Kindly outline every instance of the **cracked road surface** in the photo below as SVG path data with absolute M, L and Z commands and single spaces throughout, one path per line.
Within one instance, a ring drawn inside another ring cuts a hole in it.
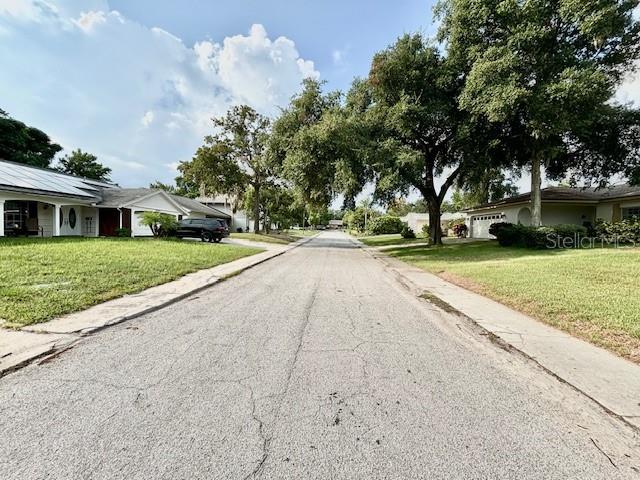
M 542 372 L 532 362 L 499 348 L 472 326 L 407 292 L 385 269 L 344 234 L 327 232 L 305 245 L 172 306 L 97 333 L 46 363 L 32 365 L 0 379 L 0 479 L 13 479 L 365 479 L 443 478 L 588 479 L 639 478 L 639 436 L 568 386 Z

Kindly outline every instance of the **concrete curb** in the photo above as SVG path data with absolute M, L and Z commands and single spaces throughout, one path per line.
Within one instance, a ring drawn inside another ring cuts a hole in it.
M 104 329 L 161 309 L 222 282 L 258 265 L 280 256 L 310 241 L 318 235 L 313 235 L 284 246 L 281 250 L 266 251 L 212 268 L 186 275 L 177 280 L 156 286 L 135 294 L 122 297 L 94 306 L 89 309 L 43 323 L 29 326 L 19 330 L 0 329 L 0 377 L 15 371 L 41 358 L 50 358 L 72 347 L 83 338 Z M 120 314 L 95 322 L 91 321 L 83 326 L 51 327 L 61 323 L 68 317 L 81 315 L 95 308 L 104 308 L 110 303 L 144 296 L 146 292 L 162 288 L 166 289 L 187 277 L 204 273 L 216 269 L 223 270 L 219 276 L 211 275 L 204 278 L 200 284 L 176 294 L 166 293 L 165 297 L 147 306 L 132 306 L 129 313 Z M 244 265 L 238 268 L 233 267 L 239 263 Z
M 389 272 L 410 292 L 449 314 L 464 320 L 502 349 L 518 354 L 558 380 L 590 399 L 606 412 L 635 430 L 640 432 L 640 366 L 600 348 L 578 339 L 485 297 L 452 284 L 434 275 L 391 257 L 379 250 L 373 250 L 356 241 L 365 253 L 382 263 Z M 475 312 L 470 306 L 473 302 L 486 304 L 488 312 Z M 515 325 L 510 329 L 504 328 L 512 319 Z M 499 320 L 490 319 L 491 315 L 500 316 Z

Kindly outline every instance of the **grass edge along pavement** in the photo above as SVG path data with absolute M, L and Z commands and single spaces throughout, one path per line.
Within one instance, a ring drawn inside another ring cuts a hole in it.
M 387 249 L 385 253 L 441 277 L 446 280 L 487 297 L 594 344 L 607 349 L 640 364 L 640 297 L 637 293 L 637 280 L 640 276 L 640 248 L 612 249 L 533 250 L 501 247 L 494 242 L 478 242 L 437 247 L 409 246 Z
M 20 327 L 46 321 L 62 315 L 79 311 L 106 301 L 172 281 L 189 273 L 223 264 L 262 252 L 260 248 L 186 241 L 149 239 L 60 237 L 51 239 L 1 239 L 0 246 L 0 319 L 5 320 L 5 327 Z

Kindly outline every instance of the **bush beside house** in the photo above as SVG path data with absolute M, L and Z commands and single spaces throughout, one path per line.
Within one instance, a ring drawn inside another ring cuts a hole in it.
M 499 244 L 506 247 L 511 246 L 516 246 L 530 248 L 554 248 L 559 246 L 561 240 L 568 239 L 585 238 L 588 232 L 586 228 L 578 225 L 564 224 L 552 226 L 533 227 L 513 224 L 505 222 L 499 222 L 491 225 L 489 229 L 489 233 L 497 238 Z
M 143 212 L 141 222 L 144 225 L 149 226 L 152 232 L 155 237 L 167 237 L 173 235 L 176 231 L 178 227 L 178 222 L 175 217 L 164 213 L 156 212 Z
M 596 223 L 595 232 L 598 237 L 606 239 L 616 239 L 620 242 L 625 243 L 635 243 L 640 244 L 640 218 L 637 217 L 632 219 L 627 219 L 617 222 L 606 222 L 601 220 Z
M 399 217 L 391 215 L 384 215 L 379 217 L 375 218 L 369 223 L 368 228 L 369 232 L 374 235 L 391 234 L 396 234 L 401 233 L 404 226 L 404 224 Z

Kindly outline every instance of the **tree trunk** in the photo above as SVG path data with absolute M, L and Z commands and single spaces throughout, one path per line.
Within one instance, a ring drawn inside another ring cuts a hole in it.
M 442 245 L 441 215 L 441 205 L 437 199 L 425 199 L 427 201 L 429 212 L 429 243 L 433 245 Z
M 265 206 L 263 225 L 265 232 L 265 233 L 269 234 L 271 230 L 271 222 L 269 216 L 268 208 Z
M 259 233 L 260 229 L 260 187 L 256 184 L 254 187 L 254 210 L 253 214 L 254 220 L 254 233 Z
M 538 227 L 542 225 L 541 210 L 541 167 L 540 156 L 537 154 L 533 156 L 531 171 L 531 226 Z

